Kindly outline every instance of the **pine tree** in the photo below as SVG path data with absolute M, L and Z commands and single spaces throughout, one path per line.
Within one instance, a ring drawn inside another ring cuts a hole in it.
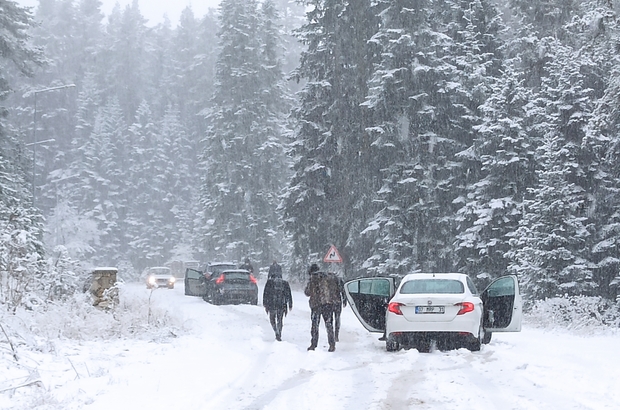
M 367 108 L 362 106 L 367 92 L 367 83 L 374 60 L 372 49 L 368 42 L 377 29 L 379 20 L 372 14 L 369 1 L 316 0 L 308 2 L 307 22 L 297 33 L 307 50 L 302 53 L 299 69 L 293 75 L 306 83 L 300 94 L 300 104 L 293 114 L 298 124 L 291 149 L 295 160 L 293 177 L 287 192 L 284 205 L 286 225 L 294 243 L 294 256 L 297 266 L 312 263 L 334 243 L 345 257 L 345 266 L 351 267 L 355 253 L 350 248 L 367 216 L 376 184 L 374 149 L 365 129 L 370 118 Z M 306 271 L 298 267 L 299 272 Z
M 458 155 L 471 147 L 474 138 L 473 127 L 481 120 L 477 107 L 487 98 L 488 86 L 499 73 L 501 43 L 496 38 L 502 28 L 493 4 L 483 2 L 419 2 L 383 2 L 382 28 L 373 38 L 380 48 L 383 58 L 371 81 L 371 91 L 367 103 L 375 113 L 375 125 L 371 130 L 375 145 L 379 147 L 384 173 L 384 185 L 378 192 L 377 202 L 382 206 L 364 232 L 374 240 L 375 248 L 365 264 L 372 271 L 381 272 L 387 269 L 396 273 L 404 273 L 417 269 L 425 271 L 450 271 L 456 268 L 453 240 L 457 229 L 454 215 L 459 207 L 467 184 L 476 180 L 475 167 L 470 169 L 466 156 Z
M 542 79 L 541 90 L 533 102 L 537 113 L 536 123 L 542 131 L 543 143 L 540 147 L 538 158 L 541 168 L 539 172 L 539 185 L 531 188 L 532 199 L 525 201 L 525 211 L 519 227 L 512 236 L 510 256 L 513 262 L 509 267 L 510 271 L 519 275 L 529 298 L 538 299 L 566 294 L 573 295 L 594 294 L 596 286 L 593 277 L 590 251 L 592 247 L 594 227 L 591 219 L 593 179 L 591 171 L 591 157 L 582 142 L 585 134 L 585 127 L 593 113 L 593 90 L 585 85 L 588 81 L 587 72 L 595 67 L 587 55 L 578 56 L 571 48 L 549 39 L 552 52 L 548 68 L 549 76 Z
M 273 251 L 272 232 L 277 229 L 277 192 L 273 189 L 279 189 L 278 176 L 281 170 L 283 151 L 279 108 L 274 103 L 278 98 L 280 78 L 268 74 L 274 74 L 273 61 L 265 60 L 270 56 L 269 45 L 262 42 L 264 38 L 261 29 L 267 26 L 259 13 L 258 4 L 254 1 L 224 0 L 220 5 L 219 53 L 216 69 L 216 86 L 211 109 L 206 117 L 210 127 L 206 136 L 202 164 L 204 171 L 201 202 L 204 210 L 205 249 L 210 257 L 236 259 L 251 255 L 255 259 L 267 264 Z
M 468 186 L 463 205 L 456 215 L 459 226 L 457 237 L 457 253 L 460 259 L 458 264 L 462 271 L 476 278 L 486 281 L 502 276 L 505 272 L 509 262 L 505 255 L 510 249 L 508 235 L 515 231 L 519 224 L 524 199 L 529 196 L 527 190 L 537 184 L 535 153 L 536 146 L 528 134 L 528 122 L 527 105 L 531 99 L 531 92 L 522 85 L 511 66 L 506 65 L 503 76 L 494 83 L 491 95 L 481 107 L 483 115 L 482 123 L 475 127 L 477 136 L 471 149 L 460 154 L 468 161 L 477 163 L 478 170 L 478 179 Z
M 40 275 L 43 265 L 44 250 L 41 242 L 43 232 L 41 213 L 32 207 L 32 199 L 24 169 L 23 154 L 21 144 L 11 136 L 12 132 L 6 121 L 7 111 L 4 106 L 0 106 L 0 222 L 0 299 L 0 305 L 12 312 L 25 303 L 28 296 L 41 288 Z M 4 102 L 11 93 L 11 87 L 9 73 L 14 72 L 29 76 L 33 75 L 33 68 L 43 63 L 41 50 L 32 45 L 28 30 L 35 25 L 30 12 L 13 1 L 0 1 L 1 12 L 0 17 L 0 102 Z

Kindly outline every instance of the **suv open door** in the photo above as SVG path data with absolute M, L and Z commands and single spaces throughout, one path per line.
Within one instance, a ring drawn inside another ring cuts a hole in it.
M 357 318 L 368 331 L 382 333 L 385 331 L 385 323 L 387 307 L 389 301 L 395 293 L 396 288 L 394 278 L 390 277 L 374 277 L 372 278 L 361 278 L 349 281 L 345 283 L 345 291 L 349 304 Z
M 206 292 L 206 280 L 202 271 L 194 268 L 186 268 L 184 277 L 185 285 L 185 295 L 192 296 L 204 296 Z

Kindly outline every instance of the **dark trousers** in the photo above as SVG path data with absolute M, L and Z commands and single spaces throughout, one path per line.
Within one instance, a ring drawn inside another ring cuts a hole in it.
M 342 303 L 338 303 L 333 305 L 334 319 L 334 326 L 335 340 L 338 341 L 339 337 L 340 324 L 341 322 L 340 318 L 342 310 Z
M 281 338 L 283 323 L 284 309 L 278 309 L 269 311 L 269 315 L 270 323 L 274 331 L 277 338 Z
M 311 310 L 311 346 L 316 347 L 318 343 L 319 331 L 319 327 L 321 316 L 322 316 L 325 323 L 325 327 L 327 332 L 329 346 L 335 346 L 335 339 L 333 325 L 333 304 L 324 304 Z

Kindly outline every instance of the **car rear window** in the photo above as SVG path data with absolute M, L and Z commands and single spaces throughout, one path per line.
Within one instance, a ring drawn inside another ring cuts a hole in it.
M 250 280 L 250 275 L 249 273 L 239 272 L 224 272 L 224 274 L 226 278 L 226 280 Z
M 444 279 L 416 279 L 405 282 L 402 286 L 400 292 L 402 294 L 460 294 L 464 293 L 464 286 L 462 282 L 458 280 Z

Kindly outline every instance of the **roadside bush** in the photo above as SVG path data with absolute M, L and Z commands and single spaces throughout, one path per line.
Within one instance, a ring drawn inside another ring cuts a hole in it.
M 620 327 L 620 302 L 615 302 L 599 297 L 577 296 L 565 296 L 563 297 L 549 298 L 542 301 L 536 301 L 531 308 L 526 317 L 528 322 L 537 326 L 549 328 L 558 327 L 567 328 L 573 330 L 599 328 L 607 327 L 612 328 L 616 328 Z
M 93 306 L 89 294 L 77 292 L 61 301 L 49 301 L 17 309 L 14 314 L 0 310 L 0 320 L 10 340 L 16 347 L 23 346 L 27 348 L 45 351 L 53 350 L 54 340 L 61 339 L 68 339 L 89 341 L 98 340 L 107 340 L 115 338 L 138 338 L 152 340 L 160 340 L 175 336 L 184 332 L 182 319 L 172 315 L 166 309 L 150 301 L 148 295 L 127 295 L 123 286 L 120 285 L 120 303 L 111 310 L 103 310 Z M 10 351 L 6 335 L 0 335 L 0 347 L 5 346 Z

